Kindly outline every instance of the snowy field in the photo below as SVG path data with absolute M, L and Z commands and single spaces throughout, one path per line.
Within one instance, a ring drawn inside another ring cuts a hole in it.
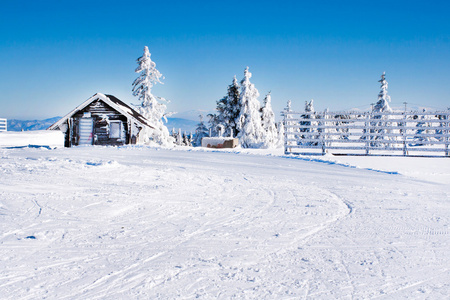
M 170 150 L 141 147 L 78 147 L 54 149 L 0 149 L 0 294 L 2 299 L 188 299 L 196 298 L 283 299 L 448 299 L 450 290 L 450 158 L 360 157 L 285 157 L 278 151 L 234 151 L 186 149 Z

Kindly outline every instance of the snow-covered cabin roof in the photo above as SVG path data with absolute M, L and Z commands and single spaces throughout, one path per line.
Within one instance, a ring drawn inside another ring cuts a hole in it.
M 49 127 L 48 129 L 55 129 L 76 113 L 83 109 L 94 101 L 99 100 L 103 101 L 114 109 L 126 116 L 132 119 L 137 123 L 143 126 L 148 126 L 146 127 L 155 128 L 151 126 L 146 118 L 134 110 L 128 105 L 112 95 L 107 95 L 100 93 L 96 93 L 80 105 Z

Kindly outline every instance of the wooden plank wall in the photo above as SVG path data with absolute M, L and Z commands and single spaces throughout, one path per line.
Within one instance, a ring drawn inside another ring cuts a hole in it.
M 100 100 L 96 100 L 82 110 L 74 114 L 72 118 L 73 119 L 72 134 L 72 145 L 78 145 L 78 127 L 79 119 L 83 117 L 84 113 L 89 112 L 94 120 L 94 145 L 120 145 L 127 144 L 129 140 L 129 130 L 126 116 L 123 115 L 112 108 L 104 102 Z M 120 120 L 126 134 L 122 139 L 114 139 L 109 137 L 109 121 L 115 121 Z

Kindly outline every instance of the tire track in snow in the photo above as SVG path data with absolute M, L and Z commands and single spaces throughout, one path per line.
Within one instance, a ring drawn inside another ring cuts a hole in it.
M 95 289 L 103 285 L 113 285 L 124 282 L 124 280 L 132 274 L 146 268 L 143 264 L 145 264 L 163 256 L 171 253 L 184 244 L 185 244 L 199 236 L 228 224 L 232 224 L 236 219 L 242 219 L 243 213 L 239 213 L 231 216 L 223 216 L 207 222 L 199 228 L 192 232 L 185 234 L 182 240 L 171 246 L 172 247 L 149 258 L 143 260 L 144 263 L 134 264 L 119 271 L 114 272 L 96 280 L 94 284 L 83 287 L 83 296 L 96 297 Z M 211 189 L 215 191 L 223 189 L 222 184 L 217 184 L 217 189 Z M 171 277 L 164 279 L 162 282 L 155 284 L 155 286 L 163 284 Z M 137 285 L 141 283 L 129 283 L 129 285 Z M 75 294 L 71 296 L 79 296 L 79 294 Z M 213 181 L 209 180 L 210 184 Z
M 270 214 L 269 210 L 273 208 L 276 201 L 282 199 L 269 188 L 257 187 L 259 190 L 259 196 L 263 196 L 264 201 L 257 204 L 263 204 L 255 211 L 243 209 L 241 213 L 215 218 L 206 222 L 194 231 L 186 234 L 183 239 L 179 241 L 169 249 L 156 255 L 154 258 L 161 258 L 177 251 L 185 246 L 197 241 L 199 237 L 204 236 L 211 232 L 221 229 L 228 226 L 233 226 L 233 228 L 241 228 L 237 232 L 246 231 L 246 224 L 256 221 L 260 218 Z M 136 286 L 143 283 L 132 283 L 125 280 L 133 274 L 138 273 L 146 268 L 146 263 L 151 260 L 144 260 L 144 263 L 138 264 L 133 264 L 129 267 L 97 279 L 94 284 L 83 287 L 83 296 L 96 297 L 96 290 L 102 290 L 102 286 L 114 285 L 126 282 L 128 286 Z M 321 223 L 317 226 L 309 226 L 306 230 L 310 233 L 299 236 L 296 233 L 306 229 L 301 227 L 298 231 L 292 231 L 289 235 L 295 235 L 294 244 L 300 240 L 321 230 L 328 224 L 334 222 L 342 216 L 338 216 L 333 219 Z M 170 281 L 170 278 L 176 274 L 183 276 L 187 276 L 192 273 L 189 268 L 165 278 L 161 276 L 159 284 L 156 281 L 154 286 L 163 286 Z M 253 194 L 253 189 L 247 189 L 247 195 L 242 195 L 242 191 L 234 190 L 239 193 L 239 197 L 235 194 L 227 194 L 227 198 L 242 198 L 251 201 L 247 196 Z M 251 246 L 252 251 L 257 251 L 263 253 L 272 247 L 269 244 L 264 246 L 264 240 L 257 247 Z M 216 181 L 222 194 L 229 192 L 219 184 L 220 180 Z M 278 251 L 282 251 L 288 245 L 280 243 Z M 249 246 L 243 245 L 242 250 L 250 250 Z M 302 202 L 302 199 L 295 199 L 295 202 Z M 258 262 L 254 262 L 249 265 L 259 264 L 261 260 Z M 231 253 L 237 252 L 235 248 Z M 78 296 L 81 294 L 75 294 L 71 296 Z
M 36 217 L 37 218 L 41 216 L 42 210 L 42 206 L 38 204 L 40 203 L 36 202 L 38 201 L 34 199 L 32 200 L 39 209 L 38 214 Z

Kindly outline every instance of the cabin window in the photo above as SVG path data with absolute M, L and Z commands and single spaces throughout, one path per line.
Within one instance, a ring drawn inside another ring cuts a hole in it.
M 122 128 L 122 122 L 120 121 L 110 121 L 110 132 L 109 134 L 110 138 L 116 138 L 120 139 L 121 138 Z

